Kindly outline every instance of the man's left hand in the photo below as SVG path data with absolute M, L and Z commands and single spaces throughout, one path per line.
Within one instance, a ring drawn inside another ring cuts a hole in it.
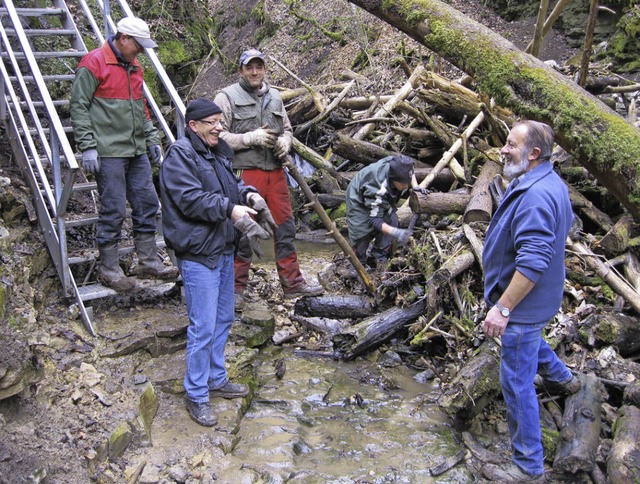
M 508 317 L 504 317 L 496 306 L 493 306 L 488 312 L 486 316 L 485 320 L 483 324 L 483 330 L 486 335 L 491 338 L 500 336 L 504 335 L 509 319 Z
M 275 147 L 274 148 L 274 152 L 275 156 L 279 159 L 283 159 L 290 152 L 292 143 L 290 137 L 286 136 L 279 136 L 276 141 Z
M 159 144 L 149 145 L 150 160 L 152 164 L 159 165 L 162 159 L 162 152 L 161 148 Z

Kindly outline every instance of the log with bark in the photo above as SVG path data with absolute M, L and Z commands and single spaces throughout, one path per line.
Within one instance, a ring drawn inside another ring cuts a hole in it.
M 500 391 L 499 374 L 499 347 L 491 340 L 487 340 L 479 348 L 476 355 L 467 361 L 451 382 L 447 384 L 438 400 L 438 404 L 448 415 L 456 415 L 462 418 L 472 418 L 480 412 Z
M 493 211 L 493 202 L 489 187 L 496 175 L 500 174 L 502 170 L 500 165 L 492 160 L 488 160 L 483 166 L 473 186 L 469 203 L 468 203 L 464 213 L 464 223 L 479 222 L 489 222 Z
M 636 221 L 640 220 L 640 131 L 596 98 L 539 60 L 519 50 L 510 42 L 441 1 L 434 0 L 349 0 L 407 34 L 475 78 L 481 91 L 494 98 L 497 104 L 511 109 L 520 116 L 550 123 L 554 130 L 557 142 L 583 164 L 628 210 Z
M 606 312 L 608 313 L 593 314 L 587 317 L 582 323 L 580 327 L 580 331 L 581 339 L 586 343 L 592 346 L 607 346 L 612 345 L 616 347 L 621 356 L 628 356 L 632 355 L 640 350 L 640 325 L 638 319 L 624 314 Z
M 630 405 L 626 405 L 619 409 L 618 416 L 615 425 L 613 444 L 607 460 L 607 470 L 609 482 L 614 483 L 632 483 L 640 482 L 640 449 L 638 445 L 640 441 L 640 408 Z
M 426 194 L 427 195 L 414 192 L 409 196 L 409 207 L 413 213 L 424 214 L 437 214 L 444 215 L 456 213 L 460 214 L 464 213 L 472 195 L 465 191 L 456 193 L 448 192 L 444 193 L 434 192 Z
M 555 469 L 561 472 L 574 474 L 579 471 L 591 472 L 594 467 L 601 429 L 601 384 L 593 375 L 580 375 L 582 383 L 580 390 L 566 399 L 562 425 L 560 435 L 560 440 L 553 465 Z
M 366 319 L 355 325 L 347 331 L 336 335 L 332 339 L 336 351 L 346 360 L 351 360 L 357 356 L 372 350 L 388 341 L 407 327 L 412 322 L 422 315 L 426 307 L 426 300 L 422 299 L 405 308 L 394 307 Z
M 324 317 L 344 319 L 358 319 L 367 317 L 372 315 L 376 310 L 370 298 L 364 296 L 352 295 L 325 295 L 321 296 L 312 296 L 298 299 L 294 307 L 294 313 L 298 315 L 310 317 Z

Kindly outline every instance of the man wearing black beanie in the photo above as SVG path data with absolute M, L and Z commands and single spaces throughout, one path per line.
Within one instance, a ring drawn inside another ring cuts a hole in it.
M 200 98 L 188 103 L 185 116 L 186 125 L 185 136 L 177 140 L 169 149 L 160 171 L 160 183 L 164 236 L 167 246 L 174 251 L 183 281 L 189 320 L 187 335 L 186 371 L 184 381 L 187 408 L 192 419 L 203 426 L 213 426 L 218 422 L 209 402 L 210 396 L 229 398 L 245 397 L 249 391 L 247 385 L 229 382 L 225 367 L 224 350 L 234 317 L 234 255 L 239 238 L 243 237 L 254 250 L 259 251 L 259 239 L 268 239 L 271 234 L 249 216 L 254 215 L 266 228 L 273 220 L 265 204 L 263 209 L 256 190 L 234 175 L 230 161 L 233 151 L 218 135 L 223 130 L 220 107 L 208 99 Z M 253 198 L 254 209 L 249 207 Z
M 356 255 L 361 262 L 374 267 L 388 259 L 393 239 L 402 245 L 407 243 L 411 234 L 409 230 L 398 227 L 398 219 L 396 213 L 396 205 L 401 198 L 405 197 L 410 186 L 417 187 L 412 159 L 403 155 L 397 155 L 384 158 L 360 170 L 348 185 L 346 193 L 346 203 L 349 238 Z M 374 241 L 369 251 L 372 238 Z M 367 258 L 368 250 L 371 255 Z

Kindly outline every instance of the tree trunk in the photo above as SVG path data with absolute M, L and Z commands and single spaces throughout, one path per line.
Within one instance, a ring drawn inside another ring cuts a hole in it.
M 476 415 L 498 394 L 500 390 L 499 375 L 499 358 L 496 346 L 492 340 L 488 340 L 481 345 L 477 355 L 470 359 L 449 384 L 447 384 L 438 400 L 438 404 L 448 415 L 455 415 L 465 418 L 471 418 Z
M 629 211 L 636 221 L 640 221 L 640 131 L 610 109 L 596 98 L 537 59 L 520 51 L 511 43 L 489 29 L 470 19 L 448 5 L 438 0 L 349 0 L 407 34 L 475 78 L 480 90 L 496 100 L 497 104 L 510 108 L 520 116 L 549 123 L 554 129 L 556 140 L 564 149 L 572 153 Z
M 355 325 L 347 331 L 333 337 L 334 348 L 340 353 L 342 357 L 349 360 L 369 351 L 388 341 L 395 335 L 404 329 L 410 323 L 422 315 L 426 307 L 426 300 L 422 299 L 406 308 L 394 307 L 374 316 L 368 318 Z
M 621 356 L 630 356 L 640 350 L 640 326 L 637 319 L 618 313 L 604 313 L 600 314 L 593 314 L 588 317 L 581 324 L 580 333 L 587 343 L 593 346 L 608 346 L 612 345 L 616 347 Z
M 302 316 L 313 317 L 323 317 L 345 319 L 355 319 L 367 317 L 373 314 L 376 311 L 369 297 L 353 295 L 325 295 L 319 296 L 301 298 L 296 301 L 294 308 L 294 313 Z
M 428 214 L 438 214 L 445 215 L 455 213 L 463 214 L 472 196 L 468 193 L 443 193 L 437 192 L 424 195 L 413 192 L 410 196 L 410 200 L 409 205 L 413 213 Z
M 588 375 L 582 375 L 582 385 L 579 391 L 566 400 L 560 439 L 553 467 L 561 472 L 574 474 L 580 470 L 590 472 L 595 465 L 596 454 L 598 446 L 601 427 L 601 391 L 600 384 L 594 376 Z
M 615 426 L 615 433 L 613 441 L 613 446 L 609 454 L 607 461 L 607 470 L 609 482 L 616 483 L 631 483 L 640 481 L 640 460 L 639 456 L 640 428 L 640 409 L 634 406 L 624 405 L 619 410 Z
M 501 168 L 499 164 L 491 160 L 487 160 L 484 164 L 473 186 L 471 194 L 471 198 L 464 213 L 464 222 L 468 224 L 472 222 L 489 222 L 493 211 L 493 200 L 488 186 L 492 183 L 495 176 L 501 173 Z

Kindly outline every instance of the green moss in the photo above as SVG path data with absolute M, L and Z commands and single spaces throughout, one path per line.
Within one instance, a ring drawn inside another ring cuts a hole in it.
M 544 428 L 542 428 L 542 443 L 544 450 L 545 455 L 547 460 L 552 461 L 554 458 L 560 437 L 560 432 L 556 430 L 552 430 Z

